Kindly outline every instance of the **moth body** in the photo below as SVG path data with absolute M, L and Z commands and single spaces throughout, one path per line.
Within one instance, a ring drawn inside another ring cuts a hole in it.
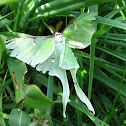
M 57 31 L 54 35 L 55 44 L 56 43 L 61 43 L 62 41 L 62 34 L 58 32 Z

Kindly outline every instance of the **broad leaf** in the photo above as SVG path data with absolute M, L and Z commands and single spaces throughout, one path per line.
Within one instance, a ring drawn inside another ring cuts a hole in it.
M 12 109 L 11 114 L 10 112 L 9 122 L 9 126 L 28 126 L 29 125 L 31 121 L 31 117 L 26 113 L 25 112 L 18 109 Z
M 27 69 L 24 63 L 19 61 L 19 60 L 12 58 L 8 58 L 8 61 L 7 61 L 10 73 L 13 80 L 14 85 L 15 89 L 15 97 L 16 103 L 20 102 L 23 98 L 23 101 L 21 105 L 26 106 L 24 107 L 35 108 L 45 108 L 50 106 L 58 102 L 55 102 L 47 98 L 39 88 L 34 84 L 26 85 L 24 82 L 24 78 L 25 78 L 24 76 L 27 70 Z

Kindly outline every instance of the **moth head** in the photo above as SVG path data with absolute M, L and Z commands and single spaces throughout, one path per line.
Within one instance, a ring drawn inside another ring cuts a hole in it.
M 54 39 L 56 43 L 61 43 L 62 41 L 62 34 L 58 32 L 57 31 L 54 35 Z

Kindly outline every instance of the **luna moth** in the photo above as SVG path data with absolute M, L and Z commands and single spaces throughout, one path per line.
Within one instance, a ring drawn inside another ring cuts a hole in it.
M 95 13 L 82 13 L 78 15 L 77 16 L 77 17 L 73 19 L 71 23 L 61 33 L 56 32 L 54 35 L 50 36 L 36 36 L 24 38 L 20 38 L 9 41 L 9 42 L 6 46 L 7 49 L 11 49 L 12 50 L 10 54 L 11 57 L 15 57 L 32 66 L 36 68 L 36 70 L 41 71 L 44 73 L 48 71 L 49 75 L 58 77 L 61 81 L 63 86 L 63 96 L 62 100 L 63 104 L 63 113 L 64 117 L 66 117 L 65 113 L 67 104 L 69 102 L 69 98 L 70 92 L 69 86 L 66 73 L 66 70 L 69 70 L 72 76 L 74 84 L 75 89 L 78 96 L 83 103 L 85 103 L 89 110 L 95 113 L 94 109 L 91 103 L 87 97 L 81 89 L 77 81 L 76 76 L 77 69 L 79 68 L 79 65 L 75 56 L 71 48 L 82 49 L 83 49 L 90 45 L 92 36 L 95 31 L 92 21 L 95 20 Z

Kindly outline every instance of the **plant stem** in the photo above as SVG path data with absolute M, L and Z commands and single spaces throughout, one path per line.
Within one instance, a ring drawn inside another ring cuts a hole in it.
M 53 89 L 54 81 L 54 77 L 53 76 L 49 76 L 48 84 L 47 91 L 47 97 L 52 100 L 53 100 Z M 47 110 L 47 114 L 50 115 L 51 113 L 52 107 L 48 107 Z
M 89 80 L 88 93 L 88 97 L 90 101 L 91 99 L 92 87 L 93 79 L 94 65 L 95 49 L 95 45 L 97 40 L 95 39 L 96 38 L 92 39 L 90 47 L 90 62 L 89 75 Z M 90 9 L 88 10 L 98 13 L 98 5 L 94 5 L 88 8 Z M 95 29 L 97 29 L 97 25 L 95 23 L 94 26 L 95 24 Z

